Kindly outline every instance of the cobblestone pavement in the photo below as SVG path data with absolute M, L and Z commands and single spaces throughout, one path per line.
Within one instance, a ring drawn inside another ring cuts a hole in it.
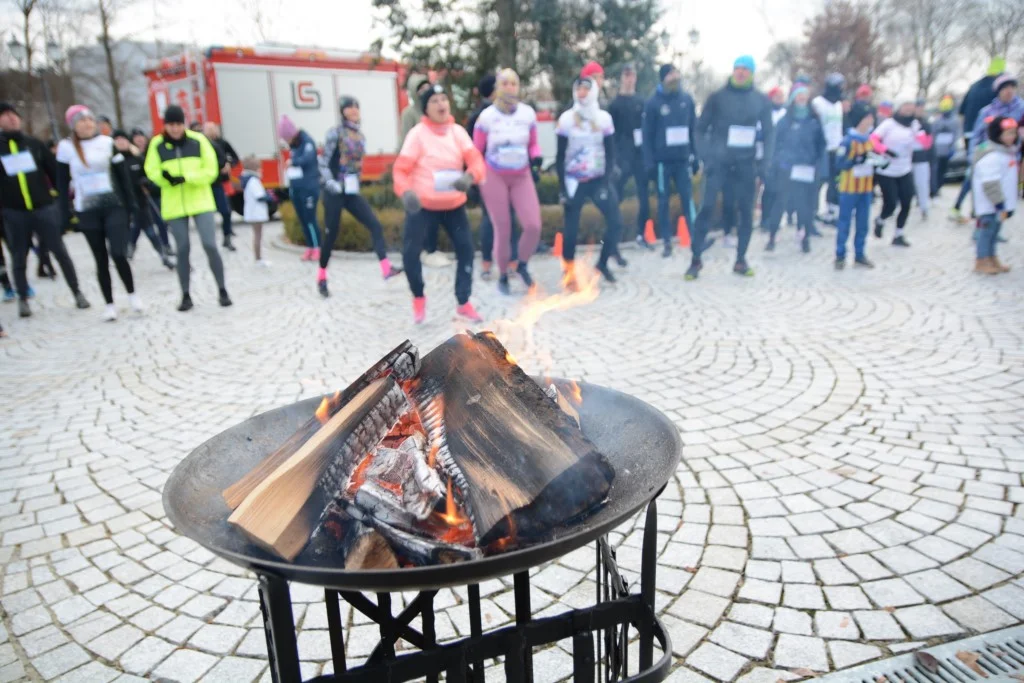
M 775 254 L 762 254 L 760 235 L 752 246 L 753 280 L 734 277 L 726 250 L 717 245 L 699 282 L 683 283 L 684 259 L 628 251 L 630 272 L 589 306 L 550 313 L 535 328 L 535 349 L 520 358 L 522 365 L 625 390 L 659 407 L 678 425 L 685 444 L 682 464 L 659 504 L 659 610 L 672 636 L 676 680 L 773 681 L 799 677 L 793 670 L 825 671 L 1024 621 L 1024 240 L 1011 227 L 1003 253 L 1018 269 L 999 278 L 972 275 L 969 231 L 935 218 L 929 226 L 915 218 L 907 232 L 914 247 L 900 251 L 872 238 L 869 248 L 878 270 L 833 272 L 827 240 L 805 257 L 789 237 Z M 455 331 L 450 272 L 428 270 L 428 324 L 414 328 L 404 281 L 382 282 L 373 260 L 341 256 L 332 262 L 333 298 L 322 302 L 314 291 L 314 267 L 289 252 L 271 249 L 272 269 L 258 270 L 246 249 L 225 256 L 234 308 L 221 310 L 201 251 L 194 250 L 196 310 L 177 314 L 177 284 L 143 240 L 135 260 L 138 288 L 150 307 L 145 315 L 102 324 L 92 260 L 80 235 L 68 238 L 94 308 L 75 312 L 63 283 L 37 282 L 36 317 L 18 322 L 12 305 L 0 309 L 11 338 L 0 342 L 0 383 L 4 398 L 0 445 L 0 680 L 270 680 L 253 578 L 173 532 L 161 508 L 161 488 L 174 465 L 203 440 L 258 412 L 342 386 L 406 336 L 426 350 Z M 546 616 L 591 599 L 593 552 L 585 548 L 536 573 L 534 608 Z M 332 670 L 322 591 L 294 586 L 299 647 L 306 677 Z M 440 592 L 437 632 L 446 639 L 469 631 L 462 589 Z M 510 582 L 482 586 L 485 626 L 511 623 Z M 475 300 L 489 319 L 515 317 L 517 304 L 477 279 Z M 349 610 L 348 654 L 355 662 L 369 654 L 377 629 Z M 537 681 L 557 681 L 572 672 L 569 651 L 557 648 L 536 656 Z M 555 260 L 535 260 L 537 278 L 551 288 L 559 281 Z M 629 524 L 611 538 L 619 547 L 638 548 L 641 529 Z M 628 578 L 636 579 L 636 552 L 618 553 Z

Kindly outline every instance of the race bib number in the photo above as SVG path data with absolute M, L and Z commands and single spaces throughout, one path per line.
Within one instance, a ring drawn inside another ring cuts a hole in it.
M 570 177 L 566 177 L 565 182 L 567 197 L 570 199 L 574 198 L 578 188 L 579 184 L 578 180 Z
M 440 170 L 434 172 L 434 189 L 438 192 L 448 192 L 455 191 L 454 184 L 464 173 L 460 170 Z
M 109 194 L 113 192 L 109 174 L 105 170 L 104 172 L 94 173 L 84 175 L 78 178 L 76 184 L 77 189 L 85 196 L 95 196 L 105 194 Z
M 938 146 L 947 147 L 953 145 L 954 135 L 948 132 L 939 133 L 936 137 L 936 143 Z
M 677 146 L 688 145 L 690 141 L 688 126 L 675 126 L 666 128 L 666 146 Z
M 816 170 L 813 165 L 796 165 L 792 167 L 790 180 L 797 182 L 810 183 L 814 182 Z
M 871 177 L 874 172 L 874 166 L 868 162 L 863 164 L 859 164 L 852 167 L 852 175 L 856 178 L 860 178 Z
M 14 176 L 20 173 L 28 173 L 36 171 L 37 169 L 34 159 L 29 151 L 22 151 L 4 156 L 0 156 L 0 162 L 8 176 Z
M 360 179 L 358 174 L 348 174 L 344 176 L 344 194 L 359 194 L 360 188 Z
M 642 129 L 638 128 L 633 130 L 633 139 L 635 147 L 639 147 L 642 146 L 643 137 L 642 133 Z
M 506 145 L 498 149 L 498 163 L 502 168 L 513 169 L 517 169 L 522 168 L 528 165 L 527 150 L 525 146 L 519 145 Z
M 727 146 L 731 148 L 750 148 L 754 146 L 756 138 L 756 128 L 752 126 L 734 126 L 729 126 L 727 140 Z
M 286 170 L 285 175 L 288 180 L 298 180 L 304 178 L 304 173 L 302 168 L 297 166 L 289 166 Z

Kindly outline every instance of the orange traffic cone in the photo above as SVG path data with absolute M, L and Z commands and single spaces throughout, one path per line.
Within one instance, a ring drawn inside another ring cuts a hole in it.
M 645 225 L 644 232 L 644 239 L 647 244 L 654 244 L 657 240 L 654 229 L 654 225 L 653 220 L 648 219 Z
M 691 244 L 691 240 L 686 219 L 685 216 L 680 216 L 677 225 L 677 237 L 680 247 L 689 247 Z
M 557 257 L 561 257 L 563 253 L 563 235 L 561 232 L 557 232 L 554 239 L 554 243 L 552 251 L 553 255 Z

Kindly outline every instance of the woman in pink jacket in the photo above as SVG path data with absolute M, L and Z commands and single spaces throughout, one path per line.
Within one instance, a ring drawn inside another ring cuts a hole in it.
M 426 319 L 426 302 L 420 257 L 427 231 L 439 225 L 443 226 L 454 244 L 457 261 L 455 288 L 458 316 L 472 322 L 483 322 L 482 318 L 470 302 L 474 250 L 465 206 L 466 192 L 474 183 L 479 184 L 485 179 L 486 168 L 482 157 L 465 130 L 454 122 L 447 95 L 441 86 L 435 84 L 420 95 L 420 103 L 425 115 L 406 137 L 393 168 L 394 191 L 401 199 L 406 211 L 403 244 L 403 264 L 413 297 L 414 320 L 418 325 Z
M 514 207 L 522 227 L 518 248 L 518 264 L 516 269 L 527 288 L 532 288 L 533 281 L 527 269 L 527 260 L 535 252 L 540 239 L 541 223 L 540 205 L 532 171 L 542 166 L 543 158 L 538 140 L 536 115 L 531 106 L 519 102 L 520 79 L 513 69 L 505 69 L 498 74 L 496 85 L 496 96 L 493 104 L 481 113 L 474 128 L 473 139 L 476 146 L 483 155 L 487 168 L 487 178 L 480 188 L 481 195 L 495 231 L 493 259 L 498 265 L 500 276 L 498 287 L 503 294 L 510 294 L 508 275 L 512 224 L 510 206 Z

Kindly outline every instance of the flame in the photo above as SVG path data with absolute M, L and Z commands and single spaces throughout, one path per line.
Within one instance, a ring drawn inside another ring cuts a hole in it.
M 506 361 L 511 364 L 514 365 L 518 365 L 518 363 L 516 359 L 511 353 L 506 351 Z
M 314 414 L 315 418 L 322 424 L 325 424 L 330 418 L 332 410 L 337 407 L 338 402 L 340 398 L 340 391 L 337 391 L 333 396 L 329 398 L 325 395 Z
M 445 506 L 446 510 L 441 519 L 450 526 L 458 526 L 466 523 L 468 519 L 460 515 L 454 499 L 452 481 L 450 478 L 447 483 L 447 490 Z
M 577 405 L 581 405 L 583 400 L 582 395 L 581 389 L 578 383 L 574 380 L 570 380 L 569 384 L 570 390 L 570 394 L 569 398 Z

